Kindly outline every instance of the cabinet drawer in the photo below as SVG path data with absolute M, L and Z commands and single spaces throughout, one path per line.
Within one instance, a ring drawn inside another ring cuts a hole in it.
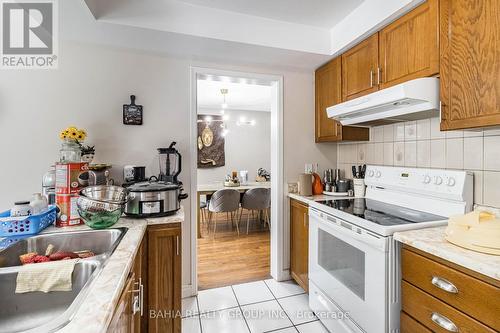
M 403 333 L 430 333 L 433 331 L 431 331 L 414 319 L 404 312 L 401 312 L 400 319 L 400 332 Z
M 477 321 L 443 302 L 406 282 L 402 280 L 402 310 L 433 331 L 439 333 L 455 332 L 466 333 L 494 333 L 495 331 Z
M 402 271 L 403 279 L 452 306 L 462 311 L 483 323 L 495 329 L 500 331 L 500 288 L 484 282 L 476 278 L 461 272 L 413 252 L 407 249 L 402 249 Z

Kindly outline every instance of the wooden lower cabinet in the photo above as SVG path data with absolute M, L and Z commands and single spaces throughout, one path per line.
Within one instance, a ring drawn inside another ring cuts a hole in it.
M 447 332 L 452 331 L 466 333 L 496 332 L 500 331 L 500 282 L 426 253 L 405 245 L 402 250 L 402 278 L 401 289 L 402 299 L 401 332 L 405 333 L 422 332 Z M 426 329 L 419 329 L 422 325 Z
M 290 273 L 293 279 L 306 291 L 308 291 L 308 250 L 309 242 L 308 238 L 309 232 L 309 227 L 308 206 L 296 200 L 291 199 L 290 202 L 290 253 Z
M 175 224 L 159 225 L 149 226 L 147 232 L 148 246 L 148 296 L 147 300 L 148 324 L 148 332 L 153 333 L 181 333 L 181 271 L 182 267 L 181 256 L 181 226 L 179 222 Z
M 133 272 L 127 280 L 125 287 L 119 300 L 110 324 L 108 328 L 107 332 L 112 333 L 130 333 L 135 332 L 135 318 L 133 306 L 134 296 L 134 286 L 135 282 L 134 275 Z

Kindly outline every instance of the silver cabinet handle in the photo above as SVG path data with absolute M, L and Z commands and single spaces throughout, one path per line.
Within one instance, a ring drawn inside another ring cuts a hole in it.
M 445 279 L 435 276 L 433 276 L 431 282 L 433 285 L 449 293 L 457 294 L 458 293 L 458 289 L 454 284 L 450 282 Z
M 140 313 L 141 317 L 143 316 L 144 306 L 144 286 L 142 282 L 142 278 L 139 278 L 140 288 Z
M 303 215 L 303 224 L 305 228 L 306 226 L 306 221 L 307 215 L 305 212 Z
M 377 69 L 377 85 L 380 85 L 381 81 L 381 70 L 379 66 Z
M 439 326 L 444 329 L 451 332 L 457 332 L 459 331 L 457 326 L 449 319 L 436 312 L 433 312 L 431 316 L 431 320 Z
M 178 257 L 179 253 L 179 236 L 176 236 L 176 254 Z
M 371 69 L 370 72 L 370 87 L 373 87 L 373 69 Z

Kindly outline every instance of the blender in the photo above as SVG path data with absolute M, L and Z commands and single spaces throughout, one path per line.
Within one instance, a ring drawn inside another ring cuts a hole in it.
M 168 148 L 158 148 L 159 158 L 159 162 L 160 172 L 158 181 L 168 183 L 178 184 L 179 182 L 177 178 L 181 171 L 181 154 L 173 147 L 177 144 L 174 140 Z

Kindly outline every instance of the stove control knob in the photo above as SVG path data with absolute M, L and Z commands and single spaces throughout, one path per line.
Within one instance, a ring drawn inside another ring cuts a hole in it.
M 434 184 L 437 185 L 441 185 L 443 181 L 443 179 L 439 176 L 435 176 Z
M 455 178 L 451 177 L 449 177 L 447 183 L 448 186 L 453 187 L 456 183 L 456 182 Z
M 429 184 L 431 181 L 431 177 L 429 175 L 425 175 L 423 181 L 424 184 Z
M 374 171 L 373 170 L 369 170 L 368 175 L 369 177 L 373 177 L 374 175 Z
M 381 172 L 380 171 L 376 171 L 375 176 L 376 178 L 380 178 L 381 176 Z

